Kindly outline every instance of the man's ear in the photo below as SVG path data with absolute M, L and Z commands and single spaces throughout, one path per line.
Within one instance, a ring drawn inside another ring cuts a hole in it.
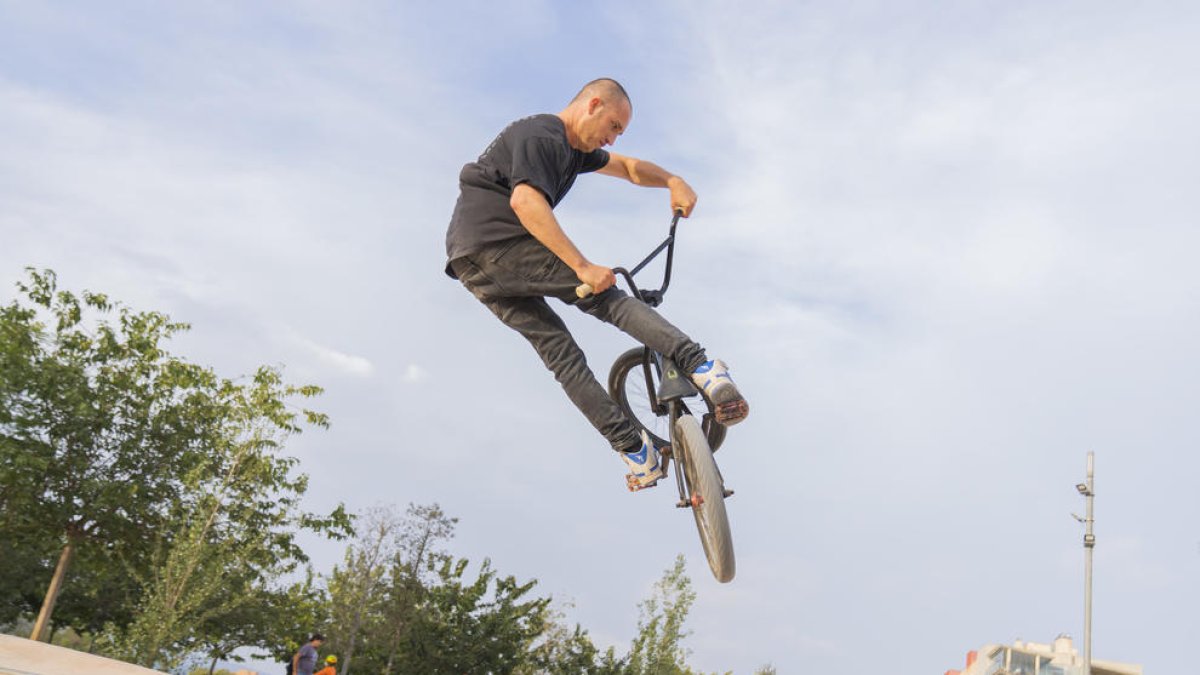
M 594 97 L 589 100 L 588 107 L 588 111 L 589 115 L 595 114 L 597 110 L 603 107 L 603 100 L 599 97 Z

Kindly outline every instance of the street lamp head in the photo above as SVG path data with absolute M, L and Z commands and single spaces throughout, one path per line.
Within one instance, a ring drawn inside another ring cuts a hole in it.
M 1091 492 L 1086 484 L 1080 483 L 1075 486 L 1078 492 L 1082 495 L 1086 496 L 1090 496 Z

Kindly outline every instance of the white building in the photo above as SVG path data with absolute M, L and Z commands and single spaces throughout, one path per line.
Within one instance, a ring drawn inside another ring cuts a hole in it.
M 992 644 L 968 653 L 966 667 L 961 670 L 946 671 L 946 675 L 1085 675 L 1082 657 L 1068 635 L 1061 635 L 1051 644 L 1041 644 L 1017 640 L 1010 646 Z M 1112 662 L 1092 658 L 1091 675 L 1143 675 L 1142 665 Z

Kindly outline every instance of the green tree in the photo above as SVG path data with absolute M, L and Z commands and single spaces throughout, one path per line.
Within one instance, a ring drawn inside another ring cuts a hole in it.
M 599 652 L 584 629 L 578 623 L 572 627 L 567 625 L 562 610 L 548 607 L 543 632 L 530 650 L 530 660 L 516 670 L 517 675 L 595 675 L 612 672 L 619 673 L 623 671 L 604 670 L 598 663 Z M 608 656 L 611 662 L 616 662 L 614 650 L 610 649 Z
M 379 604 L 380 620 L 373 623 L 372 642 L 378 646 L 377 655 L 382 664 L 372 664 L 372 670 L 379 670 L 385 675 L 392 674 L 400 650 L 411 626 L 415 612 L 426 596 L 427 586 L 435 581 L 429 570 L 436 569 L 451 557 L 440 546 L 453 537 L 457 519 L 448 516 L 437 503 L 428 505 L 409 505 L 401 525 L 399 548 L 392 559 L 388 577 L 388 584 L 383 601 Z
M 355 672 L 392 673 L 417 607 L 427 595 L 427 585 L 436 582 L 436 575 L 429 571 L 450 557 L 441 548 L 441 543 L 452 537 L 457 519 L 448 517 L 437 504 L 419 506 L 410 504 L 402 517 L 391 507 L 376 507 L 360 518 L 367 523 L 360 528 L 360 537 L 347 551 L 343 563 L 335 568 L 328 580 L 332 621 L 327 631 L 329 649 L 340 654 L 339 673 L 348 675 L 351 661 Z
M 292 539 L 295 526 L 333 533 L 346 525 L 344 513 L 318 517 L 298 512 L 297 501 L 307 485 L 304 477 L 286 477 L 295 460 L 277 457 L 283 437 L 299 431 L 301 422 L 326 426 L 325 416 L 288 406 L 289 399 L 318 395 L 319 388 L 284 386 L 276 369 L 261 368 L 247 385 L 235 382 L 167 353 L 166 341 L 189 327 L 157 312 L 136 312 L 97 293 L 60 291 L 54 272 L 28 270 L 28 281 L 18 283 L 19 297 L 0 309 L 0 533 L 7 545 L 2 562 L 16 564 L 1 576 L 39 580 L 44 589 L 33 637 L 44 638 L 53 624 L 73 624 L 94 632 L 106 624 L 127 628 L 139 603 L 162 616 L 168 633 L 180 634 L 181 623 L 211 611 L 221 594 L 211 581 L 216 570 L 241 570 L 260 580 L 305 558 Z M 0 584 L 6 616 L 32 606 L 30 585 Z M 288 484 L 278 503 L 270 492 Z M 224 483 L 237 498 L 213 490 Z M 61 593 L 63 617 L 53 614 Z
M 253 648 L 253 658 L 267 658 L 271 654 L 265 650 L 275 637 L 270 627 L 276 624 L 275 618 L 268 613 L 270 609 L 281 604 L 275 596 L 283 592 L 253 588 L 247 600 L 219 614 L 209 616 L 195 628 L 190 644 L 194 657 L 208 661 L 210 670 L 214 670 L 218 661 L 245 661 L 244 655 L 237 650 L 248 647 Z
M 689 652 L 681 643 L 690 633 L 683 628 L 696 596 L 686 572 L 686 564 L 683 555 L 678 555 L 674 564 L 655 585 L 653 594 L 639 605 L 640 609 L 639 632 L 633 642 L 629 658 L 629 674 L 634 675 L 686 675 L 692 672 L 685 663 Z
M 214 669 L 219 661 L 244 661 L 247 657 L 255 659 L 273 659 L 281 663 L 287 662 L 298 649 L 307 634 L 329 622 L 325 609 L 327 601 L 322 589 L 314 585 L 312 573 L 309 569 L 306 580 L 277 589 L 252 589 L 253 596 L 232 611 L 210 617 L 197 627 L 192 644 L 193 657 L 209 662 L 209 669 Z M 249 647 L 247 652 L 238 651 Z
M 389 563 L 399 549 L 402 523 L 393 506 L 377 506 L 368 510 L 362 518 L 357 542 L 347 548 L 342 566 L 335 566 L 328 583 L 328 588 L 334 624 L 338 627 L 335 646 L 342 654 L 339 664 L 341 675 L 349 675 L 360 633 L 376 613 L 373 609 L 380 601 L 383 594 Z
M 0 569 L 7 571 L 0 575 L 0 625 L 9 625 L 36 612 L 45 591 L 45 579 L 49 578 L 52 572 L 45 563 L 57 553 L 57 546 L 48 546 L 36 540 L 17 541 L 10 538 L 14 529 L 11 523 L 3 523 L 0 528 L 6 535 L 4 545 L 0 545 Z M 0 518 L 12 515 L 6 511 L 0 511 Z
M 546 627 L 546 615 L 549 598 L 525 599 L 537 582 L 518 583 L 514 577 L 499 577 L 491 567 L 490 561 L 485 560 L 475 581 L 464 582 L 468 561 L 447 559 L 437 569 L 437 583 L 431 587 L 415 615 L 397 665 L 399 672 L 417 672 L 432 675 L 458 675 L 462 673 L 491 673 L 498 675 L 512 673 L 530 661 L 530 648 Z
M 108 555 L 129 560 L 144 559 L 149 550 L 144 534 L 178 496 L 182 486 L 178 477 L 190 471 L 217 421 L 208 395 L 214 380 L 205 370 L 166 355 L 161 344 L 186 326 L 157 313 L 136 313 L 111 302 L 105 295 L 86 292 L 79 296 L 57 289 L 54 272 L 29 270 L 29 282 L 16 284 L 23 297 L 0 309 L 0 499 L 6 538 L 39 551 L 57 545 L 58 555 L 34 630 L 34 640 L 44 637 L 71 562 L 81 548 L 106 548 Z M 92 332 L 83 320 L 85 311 L 107 314 L 117 309 L 118 322 L 99 321 Z
M 262 402 L 276 400 L 283 394 L 281 381 L 274 371 L 260 370 L 251 384 L 229 388 L 229 408 L 223 416 L 229 428 L 210 453 L 185 480 L 185 500 L 171 520 L 179 525 L 163 527 L 167 533 L 140 612 L 124 639 L 130 659 L 143 664 L 174 666 L 200 643 L 199 627 L 216 624 L 243 625 L 257 614 L 249 605 L 262 600 L 261 591 L 308 559 L 294 540 L 298 531 L 308 529 L 340 538 L 349 532 L 350 522 L 340 508 L 324 520 L 297 512 L 307 479 L 294 480 L 289 472 L 295 460 L 275 456 L 288 434 L 296 433 L 295 414 L 281 407 L 272 418 L 261 415 Z M 209 639 L 208 646 L 228 642 Z M 260 644 L 265 635 L 249 644 Z
M 329 598 L 324 588 L 316 582 L 311 570 L 302 582 L 295 583 L 279 592 L 265 593 L 258 617 L 261 634 L 268 636 L 260 645 L 267 653 L 259 656 L 270 656 L 281 662 L 288 662 L 310 634 L 330 624 Z M 221 625 L 211 624 L 204 634 L 211 636 L 220 636 L 223 629 Z M 245 629 L 253 633 L 254 627 L 250 626 Z

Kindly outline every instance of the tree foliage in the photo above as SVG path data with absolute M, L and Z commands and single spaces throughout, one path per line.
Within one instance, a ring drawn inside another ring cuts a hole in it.
M 320 516 L 300 508 L 309 482 L 283 450 L 288 439 L 306 427 L 328 427 L 326 416 L 293 404 L 319 395 L 318 387 L 288 385 L 277 368 L 260 368 L 248 377 L 230 379 L 168 352 L 168 341 L 189 327 L 157 312 L 137 312 L 99 293 L 62 291 L 53 272 L 29 270 L 16 298 L 0 308 L 0 541 L 0 625 L 17 625 L 41 608 L 54 608 L 51 625 L 93 649 L 153 666 L 177 667 L 188 657 L 203 657 L 210 665 L 247 655 L 288 660 L 306 635 L 317 629 L 328 636 L 326 651 L 340 654 L 339 672 L 552 675 L 688 675 L 685 622 L 696 596 L 680 555 L 642 604 L 638 631 L 627 654 L 598 649 L 582 626 L 568 624 L 549 598 L 536 595 L 536 582 L 500 574 L 487 559 L 477 566 L 445 550 L 457 523 L 436 504 L 409 507 L 403 515 L 381 507 L 364 516 L 340 566 L 316 578 L 296 538 L 305 531 L 337 539 L 353 535 L 352 519 L 340 508 Z M 61 581 L 61 594 L 45 592 Z
M 380 613 L 379 620 L 372 623 L 369 638 L 386 657 L 383 662 L 381 672 L 388 674 L 393 672 L 402 646 L 412 630 L 415 614 L 427 596 L 426 589 L 435 581 L 432 571 L 451 557 L 441 546 L 453 537 L 457 519 L 447 515 L 437 503 L 429 505 L 410 504 L 400 526 L 399 547 L 392 558 L 388 575 L 388 587 L 378 608 Z
M 547 610 L 542 633 L 531 647 L 529 660 L 515 671 L 519 675 L 617 675 L 624 672 L 624 661 L 616 658 L 614 649 L 610 648 L 608 652 L 602 656 L 584 629 L 578 624 L 569 626 L 561 610 L 552 607 Z
M 103 294 L 58 291 L 54 273 L 30 271 L 28 282 L 17 285 L 24 297 L 0 309 L 0 524 L 6 540 L 40 558 L 50 551 L 104 551 L 107 557 L 145 566 L 152 549 L 147 537 L 182 493 L 179 477 L 188 473 L 201 456 L 205 438 L 214 432 L 218 419 L 209 392 L 215 383 L 211 372 L 166 355 L 161 343 L 187 327 L 158 313 L 136 313 L 113 303 Z M 29 569 L 44 590 L 53 564 L 45 560 Z M 84 321 L 85 312 L 108 314 L 116 310 L 117 322 L 101 321 L 91 327 Z
M 429 589 L 427 596 L 419 606 L 401 654 L 399 672 L 420 672 L 432 675 L 451 675 L 465 672 L 494 673 L 511 673 L 529 660 L 529 648 L 545 628 L 547 598 L 527 598 L 535 585 L 535 581 L 520 583 L 513 576 L 501 577 L 492 567 L 490 561 L 484 560 L 474 581 L 467 581 L 468 559 L 449 560 L 444 561 L 437 570 L 437 583 Z
M 343 564 L 333 570 L 328 582 L 331 615 L 335 625 L 341 626 L 340 639 L 336 645 L 341 653 L 340 668 L 342 675 L 349 675 L 352 671 L 356 646 L 365 625 L 372 620 L 372 606 L 381 602 L 389 564 L 400 548 L 401 521 L 391 508 L 378 506 L 371 509 L 361 518 L 357 541 L 346 549 Z
M 187 499 L 162 542 L 139 615 L 128 630 L 125 642 L 128 655 L 139 663 L 171 665 L 198 646 L 205 635 L 198 628 L 217 625 L 246 628 L 261 618 L 254 605 L 266 601 L 267 587 L 307 559 L 293 537 L 299 526 L 295 512 L 303 488 L 291 482 L 286 464 L 273 455 L 280 432 L 252 419 L 257 428 L 229 439 L 185 479 Z M 335 530 L 327 527 L 321 530 L 341 537 L 349 525 L 339 517 Z M 209 649 L 228 640 L 228 633 L 223 641 L 212 634 L 206 644 Z M 256 386 L 273 386 L 276 381 L 256 379 Z M 162 661 L 168 653 L 173 660 Z
M 248 605 L 257 610 L 248 619 L 243 628 L 248 634 L 264 636 L 264 641 L 258 644 L 242 639 L 238 645 L 228 644 L 223 648 L 223 654 L 230 654 L 230 647 L 255 644 L 267 653 L 259 656 L 270 656 L 281 662 L 289 661 L 310 634 L 330 625 L 331 620 L 329 595 L 310 570 L 304 580 L 293 584 L 279 591 L 262 593 L 262 603 Z M 225 631 L 219 623 L 206 624 L 205 634 L 215 641 L 225 635 Z
M 340 654 L 339 667 L 344 665 L 350 630 L 356 630 L 352 672 L 391 673 L 436 673 L 601 674 L 619 674 L 624 663 L 609 650 L 606 667 L 596 665 L 604 660 L 581 627 L 560 624 L 561 615 L 550 609 L 551 598 L 536 597 L 534 581 L 519 582 L 515 577 L 500 575 L 486 559 L 477 569 L 467 560 L 453 557 L 442 548 L 453 535 L 457 519 L 447 516 L 437 504 L 420 506 L 410 505 L 402 518 L 393 513 L 381 519 L 378 508 L 362 519 L 378 525 L 365 529 L 327 581 L 335 618 L 326 631 L 328 651 Z M 352 570 L 366 571 L 364 561 L 377 559 L 378 540 L 393 537 L 390 564 L 382 571 L 358 577 L 367 583 L 351 584 Z M 372 588 L 368 598 L 353 589 Z M 354 607 L 364 610 L 356 621 Z
M 319 395 L 319 387 L 286 385 L 278 369 L 261 367 L 249 379 L 233 380 L 168 353 L 166 342 L 189 327 L 157 312 L 137 312 L 98 293 L 59 290 L 54 272 L 29 270 L 27 281 L 16 284 L 21 296 L 0 309 L 0 534 L 9 545 L 3 553 L 9 577 L 25 581 L 0 584 L 5 600 L 0 618 L 28 612 L 52 578 L 64 588 L 53 622 L 95 633 L 105 627 L 123 637 L 109 645 L 148 665 L 196 646 L 197 627 L 217 617 L 234 618 L 255 594 L 308 560 L 294 538 L 303 529 L 337 537 L 349 532 L 349 520 L 340 508 L 320 517 L 300 510 L 308 478 L 294 473 L 296 460 L 281 454 L 286 439 L 307 425 L 326 427 L 327 417 L 289 402 Z M 47 615 L 57 599 L 49 592 L 40 603 Z
M 452 537 L 457 519 L 448 517 L 437 504 L 419 506 L 410 504 L 403 516 L 391 506 L 377 506 L 370 509 L 360 518 L 359 536 L 347 549 L 342 563 L 334 568 L 327 580 L 332 621 L 326 632 L 330 638 L 329 649 L 340 654 L 339 673 L 349 675 L 351 670 L 390 673 L 394 670 L 402 644 L 412 624 L 413 615 L 433 580 L 430 570 L 435 562 L 448 558 L 440 545 Z
M 696 675 L 686 662 L 689 654 L 683 643 L 689 634 L 684 625 L 696 596 L 681 555 L 663 574 L 650 597 L 641 603 L 638 630 L 627 655 L 620 656 L 614 648 L 599 650 L 582 626 L 567 624 L 563 612 L 552 606 L 552 598 L 535 596 L 536 581 L 519 582 L 515 577 L 500 575 L 486 559 L 473 576 L 470 561 L 446 554 L 439 546 L 453 535 L 455 520 L 447 517 L 436 504 L 410 507 L 404 517 L 376 508 L 363 519 L 373 525 L 365 528 L 327 580 L 334 619 L 326 630 L 328 651 L 340 654 L 342 665 L 354 630 L 354 672 L 391 673 L 508 673 L 524 675 Z M 392 551 L 392 564 L 384 570 L 377 564 L 385 549 Z
M 678 555 L 674 564 L 655 585 L 653 594 L 640 604 L 641 616 L 638 635 L 633 642 L 629 658 L 629 675 L 684 675 L 692 672 L 685 663 L 689 652 L 682 643 L 689 633 L 683 628 L 695 598 L 690 579 L 686 573 L 686 563 L 683 555 Z

